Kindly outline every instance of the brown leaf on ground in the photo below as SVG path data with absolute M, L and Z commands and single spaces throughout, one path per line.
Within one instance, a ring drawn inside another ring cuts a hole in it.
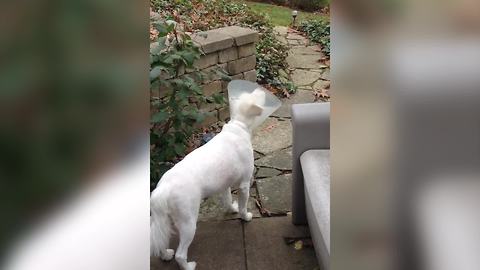
M 265 208 L 263 206 L 261 202 L 257 199 L 255 199 L 255 203 L 259 211 L 262 216 L 271 216 L 270 212 Z
M 330 86 L 328 85 L 326 89 L 314 90 L 314 101 L 320 101 L 318 100 L 324 101 L 328 101 L 330 100 L 329 89 Z
M 293 245 L 294 249 L 299 250 L 309 247 L 309 248 L 313 247 L 313 243 L 311 237 L 283 237 L 286 245 Z
M 269 131 L 276 127 L 276 126 L 277 125 L 274 124 L 270 125 L 262 129 L 262 131 Z
M 330 58 L 325 56 L 320 59 L 319 60 L 320 63 L 329 67 L 330 67 Z

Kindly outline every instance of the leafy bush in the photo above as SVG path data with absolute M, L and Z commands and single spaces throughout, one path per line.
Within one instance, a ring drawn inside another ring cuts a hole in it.
M 324 53 L 328 56 L 330 55 L 330 22 L 326 19 L 322 20 L 310 20 L 302 22 L 298 28 L 301 31 L 306 33 L 308 37 L 311 41 L 316 42 L 320 44 Z
M 202 81 L 206 75 L 197 70 L 185 75 L 178 77 L 180 70 L 184 68 L 194 69 L 193 62 L 200 57 L 201 53 L 188 35 L 179 31 L 174 21 L 154 20 L 152 24 L 151 37 L 154 41 L 150 47 L 150 81 L 153 92 L 160 88 L 167 94 L 162 98 L 151 95 L 151 112 L 152 110 L 150 135 L 151 147 L 151 184 L 155 184 L 164 172 L 170 168 L 173 160 L 186 154 L 188 142 L 194 131 L 194 124 L 203 121 L 205 114 L 196 107 L 191 105 L 191 101 L 195 100 L 199 105 L 206 102 L 223 103 L 223 96 L 219 94 L 209 97 L 205 97 L 198 81 Z M 167 80 L 159 78 L 172 78 Z
M 319 10 L 323 7 L 324 7 L 328 5 L 330 1 L 328 0 L 290 0 L 290 3 L 292 7 L 297 7 L 300 9 L 307 11 L 312 11 Z
M 244 3 L 225 0 L 194 0 L 190 1 L 182 0 L 151 0 L 153 8 L 159 12 L 166 18 L 170 18 L 177 13 L 184 25 L 185 30 L 193 32 L 199 30 L 203 31 L 227 26 L 236 25 L 251 28 L 258 31 L 260 35 L 260 39 L 256 45 L 257 53 L 257 64 L 256 68 L 258 81 L 264 84 L 268 84 L 284 91 L 291 92 L 295 91 L 293 84 L 280 79 L 279 74 L 280 70 L 287 68 L 286 58 L 288 55 L 288 47 L 275 39 L 272 26 L 267 15 L 254 12 Z

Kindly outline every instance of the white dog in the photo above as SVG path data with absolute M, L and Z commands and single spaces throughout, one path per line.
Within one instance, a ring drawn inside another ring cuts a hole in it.
M 159 256 L 164 260 L 171 260 L 175 254 L 175 258 L 182 270 L 193 270 L 196 266 L 196 262 L 187 262 L 187 251 L 194 237 L 200 204 L 203 199 L 218 193 L 222 193 L 222 201 L 227 210 L 231 212 L 238 212 L 243 220 L 248 221 L 252 220 L 252 214 L 247 211 L 247 202 L 249 197 L 250 181 L 253 175 L 254 167 L 254 158 L 251 140 L 252 126 L 256 117 L 260 116 L 263 110 L 261 106 L 265 100 L 265 92 L 257 88 L 252 94 L 242 94 L 234 104 L 236 113 L 228 123 L 223 127 L 221 132 L 203 146 L 193 151 L 171 169 L 164 174 L 155 190 L 151 193 L 151 253 L 155 256 Z M 172 225 L 175 226 L 179 234 L 179 245 L 176 251 L 168 248 Z M 232 202 L 231 187 L 239 187 L 239 202 Z

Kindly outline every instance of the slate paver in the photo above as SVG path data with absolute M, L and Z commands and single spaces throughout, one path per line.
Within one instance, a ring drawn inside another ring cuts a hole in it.
M 246 270 L 245 263 L 244 240 L 242 224 L 240 220 L 234 220 L 230 221 L 220 221 L 198 222 L 195 237 L 189 249 L 188 257 L 189 261 L 193 261 L 197 262 L 197 270 L 207 269 L 214 270 L 226 269 L 239 270 Z M 157 257 L 151 257 L 151 270 L 179 270 L 178 264 L 173 260 L 169 262 L 163 262 Z M 178 242 L 178 237 L 173 237 L 171 247 L 176 250 Z
M 290 50 L 291 54 L 294 55 L 312 55 L 319 56 L 321 59 L 323 56 L 323 52 L 322 54 L 321 49 L 318 45 L 315 45 L 311 46 L 300 46 L 292 47 Z
M 215 195 L 201 202 L 198 221 L 216 221 L 236 219 L 240 218 L 239 214 L 228 213 L 225 211 L 219 195 Z M 262 217 L 255 203 L 254 197 L 256 194 L 256 190 L 252 188 L 250 192 L 250 196 L 247 207 L 248 211 L 252 213 L 254 218 Z M 238 197 L 236 194 L 232 194 L 232 199 L 238 202 Z
M 293 104 L 306 103 L 310 103 L 314 102 L 314 96 L 311 91 L 299 89 L 294 95 L 290 96 L 290 98 L 286 98 L 282 99 L 282 104 L 280 108 L 271 115 L 275 117 L 290 118 L 291 116 L 291 105 Z
M 272 118 L 270 117 L 255 131 L 252 140 L 252 144 L 254 149 L 259 152 L 266 154 L 285 148 L 291 145 L 292 137 L 292 129 L 290 121 L 281 121 L 281 119 Z
M 316 71 L 305 70 L 301 69 L 296 69 L 291 73 L 291 77 L 295 85 L 300 86 L 309 85 L 313 83 L 321 77 L 321 73 Z
M 297 251 L 293 245 L 286 245 L 284 237 L 298 238 L 297 237 L 309 237 L 308 228 L 305 226 L 295 226 L 291 223 L 291 219 L 288 215 L 284 217 L 277 217 L 258 219 L 244 225 L 245 229 L 245 237 L 247 260 L 247 265 L 249 270 L 264 270 L 268 269 L 283 270 L 311 270 L 318 269 L 318 265 L 316 259 L 313 247 L 305 247 Z
M 291 170 L 292 168 L 292 149 L 293 148 L 289 147 L 288 148 L 269 154 L 256 161 L 255 164 L 258 166 L 274 168 L 280 170 Z
M 315 55 L 299 54 L 290 54 L 286 59 L 287 62 L 291 68 L 312 69 L 326 68 L 327 66 L 321 63 L 320 60 L 323 56 L 320 54 L 316 56 Z
M 257 172 L 256 175 L 256 179 L 270 177 L 276 176 L 282 173 L 278 170 L 273 168 L 264 167 L 260 167 Z
M 313 89 L 316 90 L 324 89 L 328 86 L 330 85 L 330 81 L 320 80 L 318 80 L 318 82 L 317 80 L 313 86 Z
M 260 198 L 262 202 L 263 207 L 272 212 L 280 213 L 287 212 L 291 211 L 291 185 L 292 178 L 291 174 L 286 174 L 282 175 L 269 178 L 257 179 L 257 188 L 260 194 Z

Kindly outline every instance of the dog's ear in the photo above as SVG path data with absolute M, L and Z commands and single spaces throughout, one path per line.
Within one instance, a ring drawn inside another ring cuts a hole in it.
M 263 108 L 253 103 L 248 107 L 247 112 L 248 114 L 253 116 L 257 116 L 261 115 L 262 111 L 263 113 Z

